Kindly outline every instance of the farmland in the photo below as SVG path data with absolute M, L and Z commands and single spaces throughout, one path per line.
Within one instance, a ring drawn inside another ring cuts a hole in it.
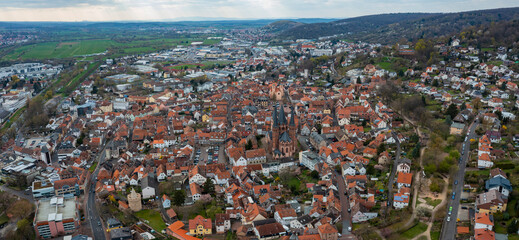
M 134 54 L 150 52 L 173 47 L 180 45 L 187 45 L 197 41 L 203 42 L 204 45 L 211 45 L 219 42 L 219 40 L 196 38 L 158 38 L 152 39 L 127 40 L 119 39 L 115 40 L 109 39 L 81 40 L 55 41 L 36 43 L 26 45 L 15 48 L 4 55 L 1 59 L 5 61 L 26 60 L 60 59 L 77 57 L 94 54 L 102 54 L 106 51 L 109 51 L 108 55 L 112 55 L 115 57 L 127 54 Z

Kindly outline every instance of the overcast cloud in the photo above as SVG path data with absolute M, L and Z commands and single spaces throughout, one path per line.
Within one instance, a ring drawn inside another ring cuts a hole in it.
M 519 2 L 512 0 L 184 0 L 180 1 L 176 0 L 14 0 L 0 0 L 0 21 L 108 21 L 131 20 L 146 20 L 150 21 L 163 20 L 188 19 L 195 20 L 200 17 L 205 18 L 230 19 L 260 19 L 283 18 L 343 18 L 382 13 L 411 12 L 455 12 L 482 9 L 513 7 L 519 6 Z

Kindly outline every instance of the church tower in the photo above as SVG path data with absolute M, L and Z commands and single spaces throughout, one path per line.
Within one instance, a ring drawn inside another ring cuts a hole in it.
M 279 147 L 278 145 L 279 133 L 279 129 L 277 113 L 277 108 L 278 107 L 274 106 L 272 120 L 273 124 L 272 125 L 272 151 L 273 151 Z
M 294 150 L 295 148 L 295 144 L 297 141 L 296 137 L 296 133 L 297 127 L 295 123 L 295 119 L 296 115 L 295 116 L 295 111 L 294 107 L 291 107 L 291 116 L 290 118 L 289 129 L 288 129 L 290 137 L 294 142 Z

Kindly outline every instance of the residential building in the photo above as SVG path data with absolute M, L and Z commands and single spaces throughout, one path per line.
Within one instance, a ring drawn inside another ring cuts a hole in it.
M 212 223 L 211 219 L 207 218 L 207 219 L 199 215 L 194 218 L 195 219 L 190 219 L 189 222 L 189 232 L 191 235 L 198 236 L 202 236 L 210 234 L 212 234 Z
M 220 233 L 224 233 L 227 231 L 231 229 L 231 225 L 230 216 L 229 214 L 221 213 L 215 215 L 215 222 L 216 232 L 222 234 Z

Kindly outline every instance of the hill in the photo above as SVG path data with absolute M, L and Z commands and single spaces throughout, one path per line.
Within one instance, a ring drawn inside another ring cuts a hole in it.
M 304 25 L 306 24 L 298 22 L 287 20 L 281 20 L 269 24 L 261 28 L 264 30 L 269 32 L 270 33 L 274 33 L 284 31 L 300 26 Z
M 391 43 L 396 42 L 402 38 L 409 41 L 413 41 L 422 38 L 428 38 L 449 35 L 457 33 L 466 28 L 499 21 L 519 19 L 519 8 L 504 8 L 454 13 L 409 13 L 387 14 L 373 15 L 346 19 L 325 23 L 307 24 L 288 29 L 280 33 L 277 37 L 283 39 L 312 38 L 316 38 L 326 36 L 341 35 L 345 38 L 352 40 L 359 40 L 373 42 L 384 42 Z

